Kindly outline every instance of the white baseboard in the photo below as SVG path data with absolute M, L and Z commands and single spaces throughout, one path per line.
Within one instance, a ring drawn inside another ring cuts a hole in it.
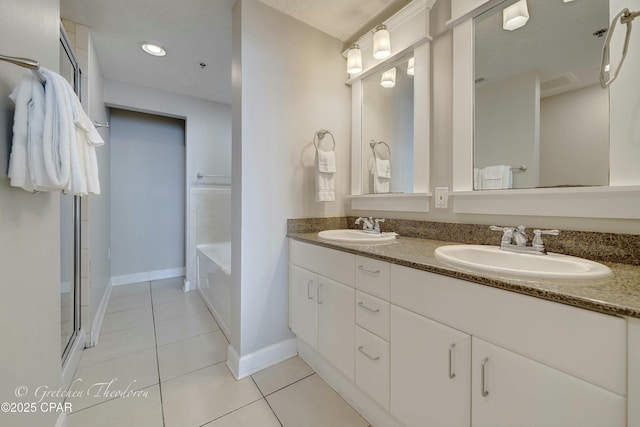
M 183 288 L 184 292 L 188 292 L 191 291 L 191 282 L 187 279 L 185 277 L 183 284 Z
M 90 334 L 90 340 L 87 344 L 87 347 L 95 347 L 98 343 L 101 328 L 112 291 L 113 287 L 113 279 L 111 279 L 107 285 L 104 292 L 101 300 L 97 310 L 93 317 Z
M 292 338 L 269 346 L 240 357 L 231 344 L 228 348 L 227 366 L 238 381 L 255 373 L 295 356 L 297 354 L 296 339 Z
M 372 425 L 376 426 L 395 427 L 402 427 L 401 423 L 391 416 L 389 412 L 369 397 L 353 383 L 345 377 L 327 361 L 312 348 L 300 340 L 297 340 L 298 351 L 301 358 L 326 382 L 365 419 Z
M 159 280 L 180 277 L 184 276 L 186 271 L 186 267 L 180 267 L 176 268 L 137 273 L 112 277 L 112 282 L 113 286 L 118 286 L 143 282 L 155 280 Z
M 71 384 L 79 364 L 82 353 L 85 347 L 85 340 L 86 334 L 84 329 L 80 329 L 78 333 L 69 355 L 62 369 L 62 386 L 65 390 L 68 389 Z M 60 422 L 60 418 L 58 418 L 58 422 Z

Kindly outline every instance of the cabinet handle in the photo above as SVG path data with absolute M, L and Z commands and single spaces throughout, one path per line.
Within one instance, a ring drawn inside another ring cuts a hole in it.
M 483 397 L 486 397 L 489 393 L 489 392 L 486 387 L 486 375 L 487 363 L 489 362 L 489 358 L 486 357 L 482 360 L 481 365 L 481 393 Z
M 362 265 L 361 264 L 358 268 L 362 271 L 366 272 L 367 273 L 376 275 L 380 274 L 380 270 L 374 270 L 376 271 L 370 270 L 369 270 Z
M 380 359 L 380 357 L 378 356 L 372 356 L 362 349 L 364 348 L 363 346 L 359 346 L 357 350 L 371 360 L 376 361 Z
M 455 343 L 450 345 L 449 350 L 449 378 L 452 379 L 456 377 L 456 375 L 454 371 L 453 372 L 454 358 L 454 353 L 456 345 Z
M 366 306 L 363 302 L 359 302 L 358 305 L 359 306 L 364 309 L 372 313 L 376 313 L 380 312 L 380 310 L 379 308 L 375 309 L 370 308 Z
M 311 285 L 313 284 L 313 280 L 310 280 L 307 285 L 308 295 L 307 295 L 309 300 L 313 300 L 313 295 L 311 293 Z
M 319 282 L 318 285 L 316 288 L 317 304 L 323 304 L 323 301 L 321 301 L 320 296 L 320 289 L 322 286 L 321 282 L 320 284 Z

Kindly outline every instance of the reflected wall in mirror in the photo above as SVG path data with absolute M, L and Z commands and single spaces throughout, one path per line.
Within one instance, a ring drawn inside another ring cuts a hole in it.
M 487 189 L 609 185 L 609 90 L 600 88 L 599 76 L 603 39 L 601 30 L 608 29 L 609 6 L 606 0 L 583 0 L 571 2 L 540 0 L 520 0 L 527 3 L 530 18 L 523 26 L 511 31 L 503 29 L 503 10 L 517 1 L 507 0 L 474 18 L 475 59 L 474 160 L 474 190 Z
M 413 69 L 410 65 L 412 54 L 393 62 L 383 69 L 363 79 L 362 88 L 362 194 L 383 193 L 413 193 L 414 115 L 414 94 Z

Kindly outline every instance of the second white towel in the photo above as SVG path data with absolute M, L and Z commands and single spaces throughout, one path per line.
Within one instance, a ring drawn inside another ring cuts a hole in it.
M 380 159 L 376 158 L 372 169 L 374 188 L 374 193 L 388 193 L 390 190 L 391 166 L 390 160 Z
M 335 201 L 335 176 L 336 170 L 335 151 L 330 151 L 316 150 L 315 168 L 316 182 L 316 201 Z

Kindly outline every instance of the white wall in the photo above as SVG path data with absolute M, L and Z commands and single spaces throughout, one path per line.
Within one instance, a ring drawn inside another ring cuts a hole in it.
M 350 89 L 344 85 L 346 75 L 341 42 L 254 0 L 241 0 L 236 3 L 233 13 L 233 84 L 234 94 L 233 109 L 232 264 L 233 278 L 231 347 L 241 358 L 292 337 L 287 325 L 287 270 L 288 254 L 286 234 L 286 218 L 335 216 L 344 214 L 345 197 L 350 185 Z M 337 162 L 336 185 L 336 202 L 315 203 L 313 134 L 322 127 L 331 130 L 335 136 Z
M 598 84 L 540 99 L 540 186 L 569 185 L 609 185 L 609 93 Z
M 186 182 L 185 194 L 189 194 L 191 186 L 200 184 L 196 177 L 198 172 L 231 176 L 231 106 L 201 99 L 158 90 L 152 88 L 105 79 L 105 102 L 107 106 L 184 119 L 186 123 L 185 133 L 186 143 Z M 187 254 L 187 277 L 192 283 L 195 279 L 195 264 L 196 256 L 195 252 Z M 187 199 L 185 208 L 186 222 L 185 233 L 190 227 L 189 208 Z M 194 247 L 187 241 L 187 247 Z
M 185 190 L 185 166 L 184 121 L 176 119 L 123 110 L 111 109 L 111 220 L 111 273 L 113 277 L 180 268 L 185 267 L 185 214 L 184 210 Z
M 60 309 L 60 248 L 60 216 L 59 195 L 55 193 L 32 194 L 10 187 L 6 175 L 11 142 L 14 104 L 7 98 L 26 70 L 5 62 L 0 62 L 0 188 L 0 284 L 3 294 L 0 300 L 0 317 L 2 350 L 0 357 L 0 402 L 28 402 L 36 400 L 33 393 L 36 387 L 43 385 L 56 390 L 61 384 Z M 37 59 L 44 66 L 52 70 L 59 69 L 59 2 L 45 0 L 3 1 L 0 16 L 0 53 Z M 0 424 L 14 427 L 51 426 L 56 422 L 56 414 L 38 412 L 33 414 L 7 414 L 3 412 L 0 416 Z M 20 399 L 15 396 L 16 386 L 25 385 L 30 389 L 26 398 Z

